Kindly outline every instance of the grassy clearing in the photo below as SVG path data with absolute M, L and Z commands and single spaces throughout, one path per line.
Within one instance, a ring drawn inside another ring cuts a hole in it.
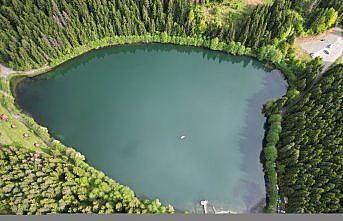
M 45 146 L 41 139 L 23 123 L 19 120 L 12 116 L 7 109 L 3 106 L 2 102 L 1 101 L 0 108 L 0 114 L 4 114 L 9 117 L 9 118 L 8 122 L 1 120 L 0 123 L 0 144 L 5 145 L 11 145 L 16 144 L 23 147 L 35 150 L 40 149 L 34 145 L 36 143 L 40 145 L 40 147 L 41 147 Z M 1 94 L 0 99 L 3 100 L 3 94 Z
M 212 2 L 198 6 L 197 10 L 202 14 L 205 19 L 210 22 L 215 22 L 221 24 L 225 23 L 229 20 L 235 22 L 233 23 L 238 23 L 245 19 L 246 15 L 250 14 L 255 7 L 259 4 L 266 4 L 271 2 L 271 0 L 224 0 L 222 3 Z
M 269 4 L 273 3 L 274 0 L 243 0 L 249 5 L 254 5 L 265 4 Z

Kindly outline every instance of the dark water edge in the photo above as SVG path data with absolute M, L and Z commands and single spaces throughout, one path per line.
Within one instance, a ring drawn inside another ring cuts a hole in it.
M 22 76 L 21 81 L 25 79 L 49 79 L 43 77 L 52 73 L 57 69 L 63 68 L 76 60 L 81 58 L 85 60 L 85 61 L 89 61 L 96 57 L 97 57 L 94 53 L 102 51 L 106 51 L 110 49 L 124 47 L 135 47 L 133 46 L 142 47 L 149 46 L 143 50 L 147 51 L 147 52 L 156 50 L 162 52 L 169 52 L 175 50 L 181 53 L 190 54 L 195 51 L 199 52 L 200 50 L 203 54 L 203 58 L 214 60 L 218 60 L 220 63 L 225 62 L 229 62 L 233 64 L 241 63 L 243 58 L 243 66 L 245 67 L 252 61 L 253 61 L 252 65 L 257 69 L 262 69 L 268 72 L 276 70 L 273 66 L 268 65 L 261 62 L 254 57 L 246 55 L 238 56 L 232 55 L 226 52 L 222 51 L 214 51 L 208 48 L 201 46 L 194 46 L 182 45 L 170 43 L 132 43 L 128 44 L 116 45 L 101 47 L 103 48 L 94 49 L 87 51 L 84 53 L 74 57 L 56 66 L 51 68 L 47 71 L 38 74 L 33 76 Z M 138 50 L 142 50 L 142 48 L 134 48 L 125 50 L 125 53 L 134 53 Z M 110 52 L 107 54 L 118 54 L 123 52 Z M 12 88 L 15 93 L 17 84 Z M 160 46 L 164 46 L 164 48 L 158 47 Z M 216 55 L 212 54 L 216 52 Z
M 286 93 L 287 89 L 287 85 L 283 78 L 282 73 L 278 70 L 272 70 L 272 75 L 267 75 L 267 76 L 264 80 L 265 84 L 270 86 L 255 94 L 252 99 L 249 100 L 249 105 L 248 116 L 252 116 L 255 113 L 262 113 L 262 109 L 263 105 L 271 98 L 266 99 L 268 96 L 268 94 L 272 94 L 279 95 L 272 98 L 280 98 Z M 264 117 L 262 118 L 246 118 L 246 126 L 243 133 L 240 135 L 243 137 L 240 141 L 241 151 L 243 152 L 244 160 L 242 161 L 256 161 L 254 155 L 248 154 L 254 146 L 259 143 L 262 148 L 255 153 L 259 155 L 262 150 L 263 141 L 265 130 L 264 126 L 266 122 L 266 118 Z M 263 212 L 263 208 L 265 207 L 265 203 L 266 197 L 260 198 L 256 197 L 253 205 L 245 210 L 249 213 L 254 213 Z M 251 199 L 251 195 L 255 195 L 256 186 L 247 182 L 247 189 L 251 190 L 249 196 L 248 194 L 245 199 L 248 203 Z M 278 75 L 281 76 L 279 84 L 283 86 L 283 92 L 280 93 L 280 89 L 279 85 L 270 84 L 274 77 L 273 75 Z M 247 172 L 254 169 L 253 165 L 242 164 L 242 170 Z M 262 172 L 257 175 L 259 176 L 264 176 L 262 163 L 258 161 L 255 166 Z M 262 127 L 264 131 L 258 131 L 261 133 L 256 133 L 256 128 L 260 128 Z M 250 134 L 250 139 L 245 138 L 245 134 Z M 253 139 L 251 139 L 252 135 Z

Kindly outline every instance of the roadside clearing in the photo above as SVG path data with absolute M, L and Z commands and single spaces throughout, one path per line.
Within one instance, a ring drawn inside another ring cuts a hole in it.
M 299 47 L 304 50 L 314 58 L 315 57 L 319 56 L 323 58 L 324 70 L 328 68 L 332 64 L 341 56 L 343 55 L 343 44 L 342 29 L 338 27 L 335 27 L 321 34 L 315 36 L 301 37 L 296 39 L 295 44 L 298 48 Z M 327 51 L 328 53 L 324 52 Z

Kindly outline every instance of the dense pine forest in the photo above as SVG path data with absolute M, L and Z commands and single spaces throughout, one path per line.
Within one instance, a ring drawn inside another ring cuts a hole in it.
M 64 213 L 171 213 L 174 211 L 172 206 L 165 207 L 158 201 L 140 200 L 134 196 L 133 191 L 128 188 L 117 183 L 100 172 L 90 167 L 83 162 L 79 161 L 62 154 L 56 154 L 50 155 L 39 151 L 33 152 L 21 147 L 0 147 L 0 175 L 1 179 L 0 184 L 1 189 L 0 194 L 0 213 L 29 214 Z
M 83 52 L 80 47 L 87 46 L 94 48 L 113 45 L 115 40 L 122 43 L 139 42 L 158 42 L 202 46 L 215 50 L 221 50 L 236 55 L 247 55 L 272 63 L 283 71 L 289 85 L 288 93 L 284 98 L 270 104 L 273 114 L 268 116 L 265 151 L 264 168 L 266 172 L 268 211 L 274 211 L 278 192 L 275 188 L 277 183 L 280 188 L 280 195 L 289 197 L 289 207 L 287 211 L 296 213 L 341 212 L 343 207 L 342 178 L 342 85 L 343 65 L 337 65 L 326 72 L 320 80 L 316 82 L 322 70 L 320 58 L 310 61 L 302 61 L 295 58 L 295 52 L 292 45 L 296 37 L 320 33 L 336 25 L 343 23 L 343 5 L 341 0 L 277 0 L 255 6 L 250 12 L 234 19 L 228 18 L 224 23 L 209 19 L 197 9 L 213 2 L 230 4 L 230 0 L 216 1 L 156 0 L 0 0 L 0 63 L 17 70 L 26 70 L 51 66 Z M 30 150 L 16 145 L 8 146 L 0 146 L 0 213 L 33 214 L 62 213 L 172 213 L 174 208 L 162 206 L 159 201 L 138 200 L 130 189 L 115 182 L 82 161 L 64 155 L 60 151 L 43 153 Z M 305 91 L 304 97 L 298 97 Z M 278 165 L 274 169 L 275 160 Z
M 280 141 L 277 146 L 278 152 L 278 156 L 277 160 L 278 166 L 279 183 L 282 194 L 289 197 L 289 211 L 297 213 L 317 213 L 342 212 L 343 188 L 342 183 L 343 169 L 342 165 L 343 161 L 343 145 L 342 141 L 343 121 L 343 111 L 342 107 L 343 97 L 343 65 L 341 64 L 329 69 L 316 85 L 295 105 L 285 112 L 282 123 L 282 131 L 280 135 Z
M 257 50 L 261 45 L 274 45 L 267 48 L 270 53 L 277 54 L 275 47 L 279 48 L 281 53 L 286 54 L 295 36 L 307 32 L 320 32 L 334 25 L 338 16 L 342 11 L 342 7 L 339 1 L 332 2 L 323 0 L 315 4 L 315 8 L 309 12 L 303 12 L 303 4 L 309 4 L 308 1 L 275 0 L 273 4 L 266 4 L 258 5 L 250 15 L 244 15 L 244 25 L 235 23 L 229 19 L 223 24 L 206 21 L 203 14 L 195 13 L 198 5 L 203 3 L 196 3 L 186 0 L 172 0 L 168 1 L 158 0 L 119 0 L 115 1 L 105 0 L 90 0 L 86 1 L 76 0 L 48 0 L 28 0 L 24 1 L 14 0 L 0 0 L 0 62 L 19 70 L 23 70 L 40 67 L 72 51 L 74 48 L 105 37 L 116 36 L 139 36 L 164 32 L 171 36 L 195 36 L 212 39 L 216 38 L 227 43 L 234 41 Z M 312 16 L 317 19 L 305 19 Z

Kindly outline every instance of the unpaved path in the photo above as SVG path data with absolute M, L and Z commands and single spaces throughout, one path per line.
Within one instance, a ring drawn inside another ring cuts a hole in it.
M 2 64 L 0 64 L 0 77 L 5 77 L 5 78 L 11 74 L 14 73 L 25 73 L 29 75 L 35 74 L 36 73 L 41 72 L 45 70 L 49 69 L 49 67 L 48 65 L 44 65 L 43 67 L 36 69 L 32 69 L 24 71 L 17 71 L 13 69 L 7 67 Z
M 6 77 L 12 73 L 16 72 L 13 70 L 13 69 L 5 67 L 4 65 L 0 64 L 0 76 L 5 77 Z

